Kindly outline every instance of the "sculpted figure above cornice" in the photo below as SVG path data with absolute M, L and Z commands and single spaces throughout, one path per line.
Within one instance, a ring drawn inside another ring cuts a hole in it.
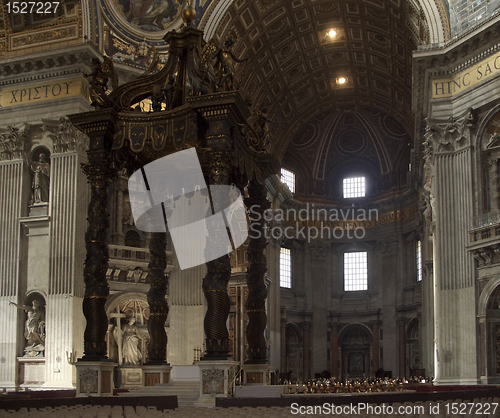
M 25 123 L 14 125 L 9 125 L 5 128 L 0 128 L 0 161 L 25 159 L 25 145 L 30 129 L 30 125 Z

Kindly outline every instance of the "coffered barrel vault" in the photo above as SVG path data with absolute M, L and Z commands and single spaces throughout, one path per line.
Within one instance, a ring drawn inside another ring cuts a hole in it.
M 253 2 L 233 1 L 215 34 L 218 39 L 235 38 L 238 50 L 252 58 L 239 69 L 239 75 L 244 93 L 252 97 L 257 104 L 268 106 L 280 125 L 275 138 L 279 155 L 283 156 L 291 139 L 303 125 L 313 117 L 328 111 L 335 112 L 355 111 L 364 107 L 380 110 L 397 118 L 409 133 L 413 131 L 413 117 L 411 113 L 411 61 L 412 51 L 422 44 L 427 44 L 430 38 L 429 26 L 420 5 L 409 2 L 324 2 L 305 0 L 295 1 Z M 338 84 L 339 77 L 348 80 L 343 84 Z M 335 37 L 329 37 L 330 30 L 335 30 Z

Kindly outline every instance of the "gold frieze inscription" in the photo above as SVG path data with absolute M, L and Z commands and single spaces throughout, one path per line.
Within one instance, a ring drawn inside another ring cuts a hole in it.
M 82 78 L 74 78 L 72 79 L 41 83 L 19 87 L 19 86 L 2 90 L 2 107 L 6 107 L 24 104 L 29 104 L 41 101 L 54 100 L 68 97 L 81 95 L 87 98 L 89 97 L 89 84 Z

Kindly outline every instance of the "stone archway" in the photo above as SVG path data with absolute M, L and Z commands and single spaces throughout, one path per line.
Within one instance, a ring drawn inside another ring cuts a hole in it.
M 143 364 L 146 360 L 147 346 L 149 342 L 149 334 L 147 330 L 147 324 L 150 314 L 149 307 L 145 295 L 136 292 L 121 294 L 115 298 L 111 298 L 107 306 L 106 311 L 109 322 L 107 335 L 108 355 L 113 361 L 121 365 L 121 351 L 118 346 L 121 340 L 119 333 L 127 322 L 132 318 L 134 319 L 140 335 L 139 348 L 141 355 L 140 363 Z
M 371 365 L 371 351 L 373 340 L 372 336 L 366 327 L 360 324 L 354 324 L 347 327 L 342 330 L 339 336 L 339 346 L 341 351 L 340 355 L 341 361 L 341 379 L 364 378 L 372 375 L 373 371 Z
M 409 368 L 410 376 L 425 376 L 425 371 L 422 367 L 421 363 L 420 346 L 420 342 L 419 322 L 417 318 L 414 318 L 410 323 L 407 330 L 406 345 L 406 349 L 407 369 L 405 373 L 407 373 Z
M 488 383 L 500 383 L 500 285 L 499 283 L 489 297 L 486 307 L 486 365 L 486 372 Z

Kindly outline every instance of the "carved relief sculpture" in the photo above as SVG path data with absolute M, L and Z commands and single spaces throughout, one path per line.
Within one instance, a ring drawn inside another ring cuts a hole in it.
M 208 393 L 215 397 L 219 393 L 223 393 L 224 383 L 224 370 L 220 369 L 216 369 L 213 367 L 209 370 L 203 370 L 203 381 L 204 393 Z
M 98 377 L 98 371 L 90 369 L 85 369 L 81 371 L 79 376 L 81 384 L 83 388 L 88 397 L 92 393 L 97 393 Z

